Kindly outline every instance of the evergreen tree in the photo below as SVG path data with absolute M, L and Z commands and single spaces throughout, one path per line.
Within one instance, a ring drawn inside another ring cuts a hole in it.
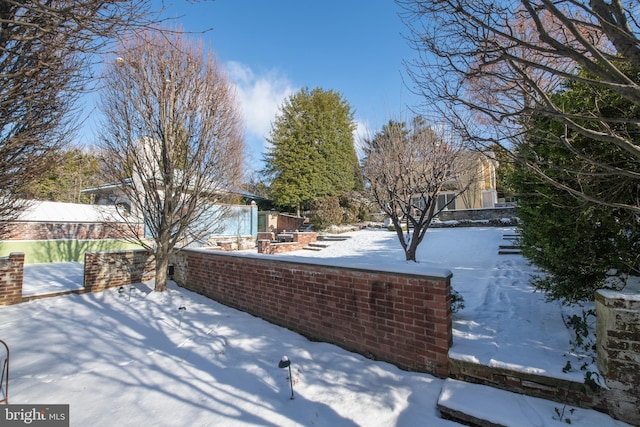
M 286 100 L 272 127 L 269 140 L 271 147 L 265 156 L 265 171 L 271 180 L 271 195 L 277 205 L 297 209 L 299 214 L 301 206 L 306 206 L 313 200 L 342 195 L 348 191 L 362 187 L 353 137 L 355 126 L 352 109 L 345 99 L 339 93 L 329 90 L 304 88 Z
M 595 290 L 607 286 L 622 286 L 628 275 L 638 275 L 640 239 L 637 215 L 619 206 L 635 202 L 640 179 L 636 174 L 629 174 L 623 179 L 618 175 L 612 176 L 605 171 L 612 166 L 631 171 L 640 171 L 640 165 L 631 154 L 622 149 L 613 150 L 607 146 L 568 129 L 557 121 L 539 116 L 534 118 L 536 131 L 529 134 L 525 143 L 518 146 L 517 153 L 521 162 L 509 176 L 510 183 L 517 192 L 522 235 L 523 254 L 548 273 L 534 279 L 534 284 L 550 298 L 570 303 L 593 299 Z M 637 122 L 640 117 L 639 108 L 610 91 L 573 81 L 561 92 L 553 96 L 555 104 L 563 105 L 567 114 L 583 115 L 587 111 L 598 117 L 600 121 L 582 121 L 581 125 L 595 131 L 605 116 L 609 125 L 627 134 L 640 145 Z M 612 203 L 608 206 L 574 197 L 557 183 L 571 187 L 580 186 L 592 194 L 605 194 Z M 524 165 L 545 164 L 536 174 Z M 593 158 L 603 165 L 601 169 L 594 165 Z M 629 76 L 639 76 L 630 72 Z
M 65 148 L 52 155 L 51 166 L 46 172 L 38 177 L 23 193 L 23 197 L 33 199 L 75 203 L 90 203 L 90 197 L 81 193 L 82 189 L 101 184 L 98 161 L 95 155 L 77 148 Z

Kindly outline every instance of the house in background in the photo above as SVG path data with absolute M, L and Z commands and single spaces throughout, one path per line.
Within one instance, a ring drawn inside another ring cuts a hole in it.
M 450 176 L 439 193 L 436 205 L 436 211 L 449 211 L 494 208 L 498 202 L 496 184 L 496 171 L 498 162 L 481 153 L 474 151 L 464 151 L 459 156 L 450 171 Z M 417 197 L 412 201 L 424 209 L 423 202 Z
M 189 242 L 188 247 L 210 247 L 228 250 L 249 249 L 255 247 L 258 230 L 258 210 L 254 200 L 261 197 L 239 190 L 229 190 L 225 193 L 239 200 L 245 201 L 245 203 L 212 205 L 210 211 L 212 217 L 219 217 L 216 221 L 216 229 L 210 233 L 204 238 L 196 242 Z M 82 190 L 83 194 L 91 195 L 94 205 L 111 206 L 122 216 L 141 217 L 135 210 L 122 189 L 122 185 L 131 185 L 131 181 L 120 183 L 110 183 Z M 144 237 L 150 237 L 149 231 L 145 228 Z
M 438 215 L 439 221 L 496 221 L 503 224 L 517 224 L 517 211 L 514 205 L 499 204 L 496 179 L 499 163 L 494 157 L 492 153 L 484 153 L 477 151 L 464 151 L 455 166 L 456 171 L 439 196 L 437 208 L 447 205 Z M 467 191 L 460 191 L 466 187 Z
M 496 180 L 496 171 L 499 165 L 497 160 L 481 152 L 468 150 L 461 153 L 457 160 L 451 181 L 447 184 L 446 189 L 439 195 L 437 208 L 445 206 L 445 210 L 479 209 L 494 208 L 498 202 Z M 462 191 L 465 187 L 467 191 Z

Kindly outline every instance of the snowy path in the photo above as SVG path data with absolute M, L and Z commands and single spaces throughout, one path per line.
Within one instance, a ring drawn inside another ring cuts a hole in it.
M 574 367 L 582 365 L 585 360 L 569 353 L 571 335 L 562 322 L 561 312 L 570 310 L 555 302 L 546 302 L 542 293 L 534 293 L 529 281 L 532 271 L 520 255 L 508 255 L 498 260 L 488 279 L 482 303 L 468 310 L 463 310 L 454 316 L 454 344 L 450 351 L 450 357 L 491 366 L 511 369 L 529 373 L 569 379 L 582 383 L 584 373 L 577 370 L 563 373 L 562 369 L 569 360 Z M 590 370 L 597 370 L 592 364 Z

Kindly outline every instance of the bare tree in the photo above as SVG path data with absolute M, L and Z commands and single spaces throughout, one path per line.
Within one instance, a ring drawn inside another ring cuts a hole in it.
M 101 99 L 101 109 L 105 117 L 100 143 L 105 158 L 104 167 L 110 179 L 122 184 L 122 190 L 131 202 L 132 215 L 123 217 L 134 229 L 141 216 L 152 240 L 137 239 L 138 243 L 154 254 L 156 262 L 156 291 L 166 290 L 167 268 L 171 254 L 181 246 L 213 232 L 223 216 L 220 207 L 227 189 L 233 188 L 240 182 L 244 148 L 242 120 L 233 87 L 219 66 L 213 53 L 178 33 L 147 32 L 124 46 L 104 75 L 107 83 Z
M 438 197 L 447 186 L 453 187 L 456 182 L 456 159 L 460 156 L 461 146 L 447 140 L 423 123 L 420 119 L 415 119 L 408 130 L 405 123 L 391 121 L 378 133 L 372 139 L 364 141 L 363 146 L 365 157 L 363 161 L 363 173 L 372 197 L 381 209 L 390 217 L 400 242 L 405 252 L 406 260 L 416 261 L 416 252 L 434 218 L 454 200 L 438 204 Z M 456 188 L 457 194 L 463 193 L 467 188 Z
M 528 166 L 548 182 L 583 200 L 640 212 L 640 191 L 633 197 L 632 202 L 622 202 L 610 196 L 616 192 L 593 192 L 568 182 L 579 182 L 582 174 L 605 177 L 612 183 L 619 179 L 640 181 L 640 152 L 634 132 L 628 132 L 640 124 L 636 118 L 609 117 L 598 105 L 584 113 L 566 113 L 562 105 L 557 105 L 552 94 L 568 82 L 578 82 L 617 94 L 635 105 L 640 105 L 640 84 L 624 70 L 640 67 L 640 47 L 637 2 L 596 0 L 527 0 L 498 2 L 486 0 L 395 0 L 403 9 L 403 18 L 409 29 L 409 39 L 418 54 L 416 59 L 407 63 L 407 67 L 419 93 L 425 96 L 425 104 L 439 109 L 438 116 L 448 118 L 452 127 L 464 139 L 485 147 L 495 143 L 509 150 L 525 141 L 525 135 L 531 134 L 532 117 L 547 117 L 562 122 L 568 130 L 582 138 L 588 138 L 623 156 L 626 161 L 611 164 L 576 148 L 567 134 L 556 136 L 576 157 L 590 166 L 575 170 L 568 168 L 562 171 L 578 179 L 561 181 L 545 172 L 548 168 L 557 169 L 558 165 L 545 164 L 539 159 L 527 159 Z
M 0 227 L 20 213 L 20 193 L 34 177 L 43 173 L 51 163 L 49 156 L 70 140 L 77 121 L 74 109 L 79 95 L 85 90 L 92 78 L 92 67 L 96 54 L 125 29 L 144 27 L 152 24 L 154 16 L 149 13 L 151 0 L 118 1 L 106 0 L 56 0 L 46 1 L 24 0 L 3 0 L 0 4 Z

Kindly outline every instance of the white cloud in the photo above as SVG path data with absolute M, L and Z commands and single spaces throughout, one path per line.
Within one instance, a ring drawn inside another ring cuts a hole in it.
M 292 83 L 284 76 L 274 71 L 258 75 L 249 67 L 239 62 L 232 61 L 225 64 L 230 79 L 235 85 L 244 116 L 247 135 L 248 139 L 261 139 L 264 145 L 264 139 L 269 135 L 271 124 L 285 99 L 296 91 Z
M 355 150 L 357 155 L 360 160 L 363 156 L 363 141 L 367 140 L 372 138 L 374 133 L 370 128 L 369 122 L 365 120 L 360 119 L 356 119 L 356 128 L 353 132 Z

